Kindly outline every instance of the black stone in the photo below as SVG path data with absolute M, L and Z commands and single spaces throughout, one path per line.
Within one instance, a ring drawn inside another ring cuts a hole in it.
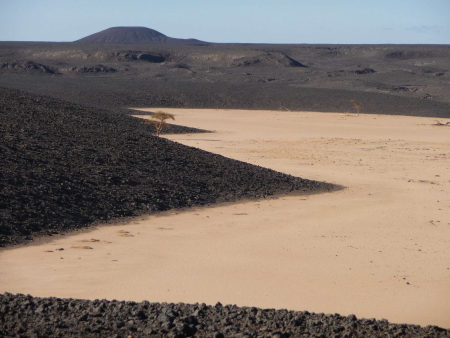
M 19 294 L 15 295 L 6 293 L 0 295 L 0 334 L 4 337 L 126 337 L 130 336 L 135 337 L 213 337 L 217 338 L 232 337 L 276 337 L 280 338 L 295 337 L 341 337 L 450 337 L 450 331 L 436 326 L 421 327 L 417 325 L 393 324 L 386 320 L 358 319 L 352 315 L 348 316 L 316 314 L 312 313 L 269 309 L 243 308 L 232 305 L 202 306 L 202 317 L 191 316 L 198 308 L 198 304 L 137 303 L 130 302 L 122 306 L 113 301 L 91 301 L 71 299 L 47 298 L 36 298 Z M 91 317 L 87 314 L 97 312 L 100 303 L 105 315 L 105 320 Z M 136 315 L 147 306 L 147 319 L 136 321 Z M 66 315 L 58 309 L 67 309 Z M 43 307 L 47 311 L 36 311 Z

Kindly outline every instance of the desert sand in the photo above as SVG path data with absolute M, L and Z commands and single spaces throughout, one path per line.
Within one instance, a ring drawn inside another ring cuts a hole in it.
M 29 293 L 33 295 L 95 299 L 99 298 L 158 302 L 217 303 L 331 313 L 355 314 L 359 317 L 386 319 L 393 322 L 450 327 L 450 127 L 434 127 L 435 119 L 416 117 L 295 112 L 182 109 L 160 109 L 175 114 L 177 124 L 211 130 L 215 133 L 164 136 L 174 141 L 300 177 L 343 185 L 348 188 L 336 192 L 304 196 L 290 196 L 171 212 L 131 220 L 129 224 L 98 227 L 89 232 L 59 237 L 50 242 L 42 239 L 42 244 L 4 250 L 0 254 L 0 292 Z

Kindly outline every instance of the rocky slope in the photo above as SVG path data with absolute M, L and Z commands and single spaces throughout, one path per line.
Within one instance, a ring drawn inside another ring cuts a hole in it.
M 0 197 L 0 246 L 23 242 L 41 234 L 49 235 L 83 227 L 96 222 L 103 222 L 115 218 L 219 202 L 234 201 L 243 198 L 256 198 L 293 191 L 306 192 L 334 189 L 333 185 L 301 179 L 185 146 L 154 136 L 154 127 L 144 124 L 143 120 L 108 111 L 81 106 L 67 102 L 8 89 L 0 88 Z M 199 132 L 195 129 L 172 126 L 168 132 Z

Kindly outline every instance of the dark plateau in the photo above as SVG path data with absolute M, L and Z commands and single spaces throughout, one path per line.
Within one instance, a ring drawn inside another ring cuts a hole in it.
M 280 45 L 246 44 L 182 44 L 160 41 L 135 44 L 139 31 L 124 43 L 87 42 L 83 39 L 75 43 L 0 42 L 0 86 L 18 89 L 97 107 L 151 107 L 269 109 L 276 110 L 283 106 L 291 110 L 334 112 L 352 111 L 351 99 L 361 102 L 363 113 L 420 116 L 444 118 L 450 118 L 450 46 L 444 45 Z

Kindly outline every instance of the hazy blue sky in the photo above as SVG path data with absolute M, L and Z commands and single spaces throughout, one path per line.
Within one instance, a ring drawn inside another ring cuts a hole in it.
M 72 41 L 113 26 L 143 26 L 155 29 L 171 37 L 184 38 L 195 38 L 206 41 L 219 42 L 290 43 L 425 43 L 450 44 L 450 0 L 217 0 L 118 0 L 0 0 L 0 41 Z

